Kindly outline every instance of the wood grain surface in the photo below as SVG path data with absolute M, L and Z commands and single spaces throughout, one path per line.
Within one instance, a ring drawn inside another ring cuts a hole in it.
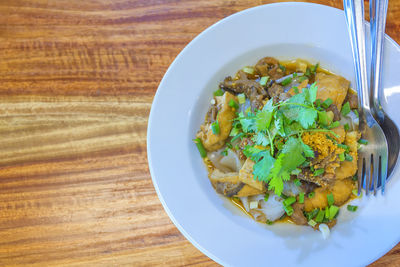
M 126 0 L 0 0 L 0 266 L 22 265 L 39 266 L 65 265 L 98 266 L 159 266 L 182 266 L 186 265 L 215 266 L 214 262 L 200 252 L 183 237 L 165 213 L 152 185 L 146 156 L 146 132 L 148 116 L 156 89 L 167 68 L 182 49 L 199 33 L 222 18 L 247 8 L 276 1 L 245 0 L 241 1 L 159 0 L 130 1 Z M 390 0 L 387 33 L 400 43 L 400 0 Z M 400 266 L 400 245 L 398 245 L 371 266 Z M 342 9 L 342 0 L 323 1 L 313 1 Z

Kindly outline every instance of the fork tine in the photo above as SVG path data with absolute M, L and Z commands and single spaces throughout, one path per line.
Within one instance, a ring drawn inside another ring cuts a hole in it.
M 381 156 L 381 191 L 382 195 L 384 194 L 385 190 L 385 186 L 387 178 L 388 164 L 388 158 L 387 153 L 382 155 Z
M 369 154 L 368 156 L 365 160 L 365 182 L 366 194 L 368 197 L 370 189 L 371 175 L 371 157 Z
M 378 182 L 379 176 L 378 178 L 379 172 L 380 158 L 382 157 L 378 156 L 375 154 L 376 155 L 372 155 L 372 159 L 373 163 L 372 166 L 373 174 L 372 178 L 373 184 L 373 190 L 375 197 L 376 195 Z
M 364 175 L 363 174 L 365 170 L 364 170 L 363 166 L 364 158 L 360 158 L 358 161 L 358 170 L 357 174 L 358 178 L 358 195 L 362 194 L 361 193 L 363 182 L 364 178 L 363 180 Z

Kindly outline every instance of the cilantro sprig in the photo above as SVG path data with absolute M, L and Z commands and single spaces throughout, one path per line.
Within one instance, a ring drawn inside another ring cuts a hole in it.
M 257 110 L 253 112 L 249 112 L 245 115 L 243 112 L 239 113 L 235 121 L 240 123 L 240 127 L 236 127 L 241 131 L 252 138 L 254 145 L 247 145 L 243 151 L 244 155 L 254 161 L 253 172 L 254 178 L 267 183 L 269 190 L 274 190 L 275 194 L 281 195 L 285 181 L 289 181 L 291 173 L 309 161 L 309 159 L 314 157 L 314 151 L 307 145 L 303 142 L 301 137 L 304 132 L 311 131 L 317 131 L 333 133 L 330 129 L 320 128 L 318 121 L 318 112 L 317 108 L 314 104 L 317 94 L 317 87 L 315 83 L 285 101 L 275 104 L 271 98 L 261 110 Z

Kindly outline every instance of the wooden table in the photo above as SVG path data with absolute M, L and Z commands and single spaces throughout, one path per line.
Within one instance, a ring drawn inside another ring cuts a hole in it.
M 148 266 L 159 265 L 217 265 L 186 240 L 170 221 L 155 193 L 149 173 L 146 151 L 146 135 L 147 121 L 153 97 L 166 69 L 186 44 L 202 31 L 219 20 L 238 11 L 254 6 L 275 1 L 211 1 L 145 0 L 139 1 L 117 0 L 31 0 L 2 0 L 0 4 L 0 245 L 0 265 L 84 265 L 144 265 Z M 400 1 L 390 0 L 387 33 L 400 43 Z M 393 249 L 372 266 L 400 266 L 400 244 Z M 314 1 L 342 8 L 341 0 L 322 1 Z

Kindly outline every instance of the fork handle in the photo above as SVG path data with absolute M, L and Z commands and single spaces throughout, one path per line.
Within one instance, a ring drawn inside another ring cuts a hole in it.
M 349 29 L 351 44 L 355 66 L 355 71 L 357 90 L 358 96 L 359 112 L 366 112 L 370 113 L 369 91 L 368 87 L 366 57 L 365 33 L 364 12 L 364 0 L 343 0 L 346 20 Z
M 385 30 L 386 18 L 388 4 L 388 0 L 370 0 L 371 42 L 372 42 L 371 47 L 371 89 L 370 96 L 371 100 L 372 110 L 375 116 L 381 123 L 384 119 L 384 115 L 382 107 L 380 102 L 381 92 L 382 94 L 381 81 L 382 66 L 383 56 L 383 50 Z

